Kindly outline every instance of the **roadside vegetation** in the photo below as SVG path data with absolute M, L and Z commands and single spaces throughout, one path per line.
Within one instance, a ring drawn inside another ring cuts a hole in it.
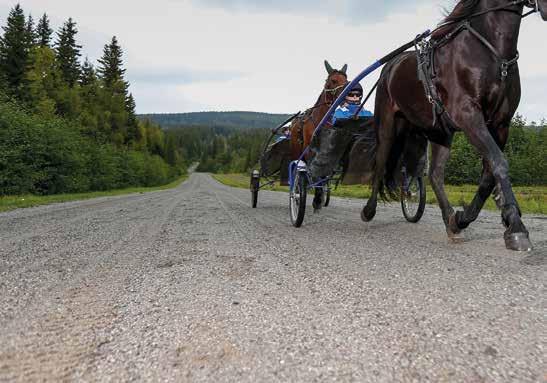
M 87 59 L 82 60 L 82 48 L 77 41 L 78 33 L 76 21 L 69 19 L 54 33 L 46 13 L 36 23 L 31 15 L 26 15 L 20 5 L 16 5 L 9 14 L 0 35 L 0 196 L 26 195 L 26 202 L 30 199 L 28 195 L 48 195 L 119 189 L 143 186 L 147 187 L 165 184 L 177 179 L 185 172 L 186 162 L 170 136 L 165 134 L 159 126 L 148 121 L 140 121 L 135 114 L 136 102 L 129 90 L 130 85 L 125 79 L 122 48 L 115 36 L 105 45 L 102 56 L 95 65 Z
M 60 194 L 50 195 L 31 195 L 33 194 L 14 196 L 0 196 L 0 212 L 3 212 L 19 208 L 25 208 L 57 203 L 96 198 L 101 197 L 107 197 L 125 195 L 137 193 L 144 193 L 171 189 L 177 187 L 189 177 L 185 175 L 166 185 L 147 187 L 135 187 L 105 191 L 99 191 L 83 193 Z
M 547 214 L 547 186 L 517 186 L 513 188 L 523 213 L 528 214 Z M 450 202 L 455 206 L 462 206 L 471 202 L 477 189 L 477 185 L 447 185 L 446 189 Z M 365 199 L 370 197 L 370 189 L 368 185 L 341 185 L 331 192 L 333 196 Z M 249 185 L 250 179 L 248 174 L 214 174 L 213 177 L 218 181 L 229 186 L 248 189 Z M 432 204 L 438 204 L 432 188 L 427 184 L 427 203 Z M 264 190 L 284 191 L 288 193 L 288 187 L 277 184 L 272 187 L 263 189 Z M 495 211 L 497 208 L 493 199 L 490 197 L 485 205 L 485 209 Z

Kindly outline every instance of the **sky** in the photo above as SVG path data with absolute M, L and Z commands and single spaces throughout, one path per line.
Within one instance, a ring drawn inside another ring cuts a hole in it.
M 275 113 L 292 113 L 312 106 L 322 88 L 327 75 L 322 61 L 326 59 L 337 69 L 348 63 L 350 79 L 377 59 L 427 29 L 432 28 L 442 19 L 443 9 L 454 6 L 454 0 L 282 0 L 273 1 L 253 0 L 162 0 L 146 1 L 124 0 L 20 0 L 21 7 L 36 19 L 46 11 L 56 31 L 69 16 L 76 21 L 79 29 L 78 42 L 84 46 L 83 53 L 95 62 L 100 56 L 104 45 L 115 35 L 124 49 L 126 75 L 136 100 L 138 113 L 154 113 L 239 110 Z M 547 117 L 547 50 L 538 50 L 537 37 L 545 35 L 546 24 L 536 14 L 523 23 L 519 40 L 520 66 L 523 94 L 519 112 L 530 121 Z M 0 24 L 4 26 L 7 15 L 16 1 L 0 0 Z M 362 84 L 366 87 L 374 83 L 377 75 L 367 78 Z

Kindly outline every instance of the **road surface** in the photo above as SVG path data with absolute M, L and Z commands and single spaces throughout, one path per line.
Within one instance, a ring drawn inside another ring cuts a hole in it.
M 543 382 L 547 378 L 546 345 L 547 216 L 525 216 L 536 249 L 531 254 L 506 251 L 499 213 L 485 213 L 468 229 L 466 243 L 449 245 L 437 207 L 428 206 L 422 222 L 416 225 L 405 223 L 398 205 L 380 206 L 375 221 L 363 224 L 358 216 L 363 201 L 333 198 L 332 205 L 319 214 L 308 213 L 303 228 L 295 229 L 289 223 L 287 193 L 261 192 L 258 209 L 250 209 L 250 191 L 223 186 L 204 174 L 193 174 L 187 182 L 172 190 L 51 205 L 0 214 L 0 381 L 66 381 L 311 382 L 396 382 Z

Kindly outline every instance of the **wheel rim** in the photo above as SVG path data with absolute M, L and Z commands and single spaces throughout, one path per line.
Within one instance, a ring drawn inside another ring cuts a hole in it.
M 408 215 L 412 217 L 417 215 L 419 209 L 420 201 L 420 186 L 417 177 L 411 177 L 407 188 L 402 191 L 403 195 L 403 204 L 405 211 Z
M 297 220 L 300 203 L 301 196 L 300 183 L 300 177 L 297 172 L 294 178 L 294 185 L 292 193 L 291 191 L 290 199 L 291 217 L 293 221 L 293 222 Z

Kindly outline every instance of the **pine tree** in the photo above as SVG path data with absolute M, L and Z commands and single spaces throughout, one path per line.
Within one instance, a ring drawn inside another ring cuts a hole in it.
M 60 30 L 58 34 L 58 39 L 56 42 L 57 59 L 64 79 L 67 84 L 72 87 L 76 84 L 80 77 L 80 73 L 81 69 L 79 61 L 79 57 L 81 56 L 80 50 L 82 47 L 76 43 L 76 35 L 78 32 L 76 28 L 76 24 L 70 17 Z
M 105 45 L 102 58 L 98 60 L 100 65 L 98 71 L 102 80 L 106 87 L 112 87 L 117 81 L 124 81 L 125 70 L 123 67 L 123 52 L 115 35 L 112 39 L 110 44 Z
M 126 98 L 126 111 L 128 114 L 128 124 L 132 125 L 136 123 L 137 120 L 136 115 L 136 103 L 134 98 L 132 94 L 130 92 L 129 94 Z
M 10 12 L 7 21 L 7 25 L 3 27 L 4 33 L 0 40 L 0 75 L 6 83 L 9 88 L 10 93 L 21 98 L 23 92 L 22 87 L 25 71 L 27 66 L 29 53 L 27 37 L 27 24 L 25 20 L 24 12 L 18 3 Z
M 88 57 L 86 57 L 85 61 L 82 67 L 80 79 L 80 85 L 82 86 L 86 86 L 92 84 L 94 84 L 97 80 L 95 69 L 92 63 L 90 62 Z
M 32 47 L 36 46 L 37 42 L 37 36 L 32 15 L 29 15 L 27 20 L 26 27 L 26 35 L 27 49 L 32 49 Z
M 36 33 L 38 41 L 37 42 L 39 46 L 44 47 L 46 46 L 49 47 L 51 42 L 51 37 L 54 31 L 50 28 L 49 19 L 45 13 L 39 21 L 36 29 Z

